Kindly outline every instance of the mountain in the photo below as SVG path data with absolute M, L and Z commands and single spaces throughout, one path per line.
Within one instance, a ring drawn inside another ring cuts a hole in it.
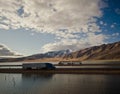
M 116 59 L 120 59 L 120 42 L 114 42 L 116 43 L 105 44 L 98 46 L 96 46 L 88 48 L 83 49 L 72 53 L 73 58 L 79 58 L 79 60 L 109 60 Z M 69 56 L 65 58 L 71 58 Z
M 72 52 L 69 50 L 53 51 L 41 54 L 37 54 L 25 57 L 17 58 L 10 58 L 0 59 L 1 62 L 12 61 L 12 62 L 15 61 L 34 61 L 32 62 L 36 61 L 41 62 L 41 60 L 44 60 L 44 62 L 47 61 L 45 62 L 49 61 L 53 61 L 68 60 L 81 60 L 79 61 L 88 60 L 114 60 L 119 59 L 120 61 L 120 42 L 114 42 L 116 43 L 104 44 L 99 46 L 95 46 L 79 50 L 80 51 Z
M 34 59 L 47 58 L 55 58 L 64 57 L 64 56 L 69 54 L 70 53 L 72 52 L 68 49 L 67 50 L 53 51 L 42 54 L 38 54 L 32 55 L 27 57 L 27 59 L 31 60 Z
M 71 54 L 71 52 L 68 48 L 67 50 L 55 51 L 53 51 L 41 54 L 37 54 L 29 56 L 16 58 L 12 58 L 8 57 L 9 58 L 4 58 L 0 59 L 0 62 L 11 62 L 15 61 L 13 62 L 22 61 L 28 61 L 35 60 L 42 59 L 46 58 L 44 59 L 49 58 L 47 59 L 54 58 L 52 59 L 57 58 L 62 58 L 67 55 L 68 57 L 70 52 Z

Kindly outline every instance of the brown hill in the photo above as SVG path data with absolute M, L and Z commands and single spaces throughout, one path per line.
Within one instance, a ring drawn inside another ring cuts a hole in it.
M 120 42 L 115 42 L 117 43 L 105 44 L 98 46 L 96 46 L 84 49 L 71 53 L 72 57 L 74 58 L 79 58 L 79 60 L 107 60 L 111 59 L 109 60 L 116 59 L 120 59 Z M 68 58 L 72 58 L 68 56 L 67 56 L 65 57 Z

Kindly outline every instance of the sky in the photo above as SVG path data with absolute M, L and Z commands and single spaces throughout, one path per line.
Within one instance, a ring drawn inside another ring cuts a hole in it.
M 0 55 L 7 55 L 3 53 L 5 52 L 8 55 L 14 54 L 30 55 L 40 53 L 44 53 L 50 51 L 55 51 L 69 49 L 72 51 L 76 51 L 82 49 L 93 46 L 104 44 L 120 41 L 120 1 L 118 0 L 0 0 Z

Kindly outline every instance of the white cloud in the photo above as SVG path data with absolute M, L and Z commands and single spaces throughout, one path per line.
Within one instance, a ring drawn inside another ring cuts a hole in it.
M 73 51 L 79 50 L 85 48 L 92 46 L 104 44 L 102 43 L 106 43 L 103 41 L 108 38 L 108 37 L 102 34 L 95 35 L 97 34 L 93 33 L 87 33 L 86 37 L 82 37 L 80 40 L 76 39 L 71 39 L 73 40 L 69 39 L 64 40 L 64 39 L 58 42 L 51 43 L 44 45 L 41 49 L 42 52 L 55 51 L 67 49 L 71 49 Z
M 102 21 L 100 21 L 100 24 L 103 25 L 105 23 Z
M 97 45 L 104 42 L 105 36 L 101 34 L 101 32 L 100 28 L 97 24 L 97 18 L 103 17 L 102 16 L 103 14 L 101 9 L 108 6 L 101 0 L 0 0 L 0 28 L 7 29 L 16 29 L 20 28 L 31 29 L 37 32 L 43 33 L 47 33 L 54 34 L 59 41 L 52 43 L 51 43 L 44 45 L 42 49 L 46 51 L 56 49 L 66 49 L 67 47 L 73 50 L 75 49 L 87 47 L 89 45 Z M 96 33 L 99 33 L 97 36 Z
M 107 23 L 106 23 L 102 21 L 98 22 L 101 24 L 99 25 L 107 26 Z
M 0 28 L 3 29 L 4 28 L 6 30 L 10 29 L 9 28 L 7 25 L 1 24 L 0 23 Z
M 0 44 L 0 56 L 12 56 L 21 55 L 16 52 L 11 51 L 8 47 L 2 44 L 1 46 Z
M 105 5 L 100 3 L 103 1 L 99 0 L 73 0 L 55 0 L 57 1 L 51 0 L 47 1 L 43 0 L 5 0 L 0 0 L 0 15 L 2 20 L 0 22 L 3 23 L 10 28 L 16 29 L 21 27 L 26 28 L 34 29 L 35 31 L 42 32 L 51 33 L 56 35 L 59 31 L 57 30 L 62 29 L 67 29 L 72 32 L 73 31 L 80 32 L 81 28 L 83 31 L 84 32 L 88 32 L 88 23 L 95 24 L 96 24 L 96 18 L 93 17 L 98 17 L 98 18 L 102 16 L 102 11 L 99 10 Z M 94 32 L 96 32 L 96 28 L 95 30 L 91 30 Z M 96 27 L 98 28 L 97 24 Z M 92 26 L 95 28 L 94 26 L 96 25 Z
M 116 37 L 119 36 L 119 33 L 114 33 L 113 32 L 112 37 Z
M 113 24 L 109 27 L 114 28 L 116 26 Z

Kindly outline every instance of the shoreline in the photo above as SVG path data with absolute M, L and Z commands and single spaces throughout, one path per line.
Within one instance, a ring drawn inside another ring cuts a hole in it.
M 90 68 L 84 69 L 79 69 L 81 68 L 77 69 L 72 69 L 74 68 L 67 69 L 65 68 L 59 69 L 60 68 L 53 70 L 32 70 L 18 69 L 0 69 L 0 73 L 27 73 L 42 74 L 120 74 L 120 69 L 104 69 L 106 68 L 98 69 L 88 69 Z

